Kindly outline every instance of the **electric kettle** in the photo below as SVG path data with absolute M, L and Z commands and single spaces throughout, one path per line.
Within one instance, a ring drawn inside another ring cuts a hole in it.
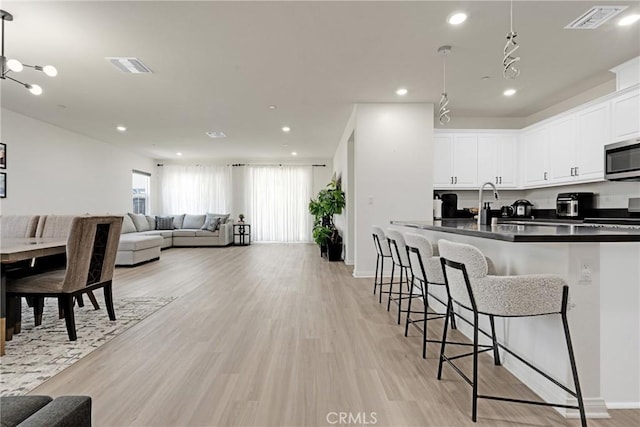
M 533 204 L 529 201 L 525 199 L 520 199 L 513 202 L 514 216 L 517 217 L 532 217 L 532 210 Z

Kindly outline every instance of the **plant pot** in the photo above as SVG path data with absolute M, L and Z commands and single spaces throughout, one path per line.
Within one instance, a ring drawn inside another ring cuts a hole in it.
M 339 243 L 331 243 L 327 244 L 328 260 L 331 261 L 341 261 L 342 249 L 342 244 L 341 242 Z

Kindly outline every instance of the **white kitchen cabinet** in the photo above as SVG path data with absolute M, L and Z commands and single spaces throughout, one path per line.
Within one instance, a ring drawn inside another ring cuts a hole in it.
M 548 185 L 548 171 L 549 167 L 548 160 L 548 128 L 542 127 L 526 131 L 522 134 L 521 141 L 522 146 L 521 155 L 521 162 L 524 171 L 523 184 L 526 187 L 535 187 Z
M 554 120 L 547 125 L 548 131 L 548 173 L 549 180 L 553 183 L 561 183 L 573 181 L 575 174 L 575 153 L 577 141 L 578 127 L 578 120 L 577 115 L 573 114 L 569 116 Z
M 459 189 L 468 188 L 475 188 L 477 184 L 477 138 L 475 135 L 463 134 L 443 134 L 434 136 L 434 157 L 433 161 L 434 179 L 434 187 L 440 189 L 455 188 Z
M 640 87 L 624 93 L 616 97 L 611 100 L 611 142 L 616 142 L 640 136 Z
M 516 171 L 518 170 L 517 165 L 518 161 L 517 154 L 517 135 L 501 134 L 484 134 L 480 133 L 478 136 L 478 185 L 487 182 L 492 182 L 499 188 L 517 188 L 518 182 Z
M 607 101 L 588 108 L 578 113 L 578 133 L 577 142 L 575 150 L 575 157 L 576 161 L 575 180 L 580 181 L 604 180 L 604 146 L 608 141 L 608 135 L 610 135 L 610 105 Z

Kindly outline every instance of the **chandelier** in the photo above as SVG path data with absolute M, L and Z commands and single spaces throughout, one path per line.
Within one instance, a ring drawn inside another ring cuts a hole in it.
M 39 95 L 42 93 L 42 89 L 38 84 L 23 83 L 23 82 L 13 78 L 8 75 L 11 72 L 17 73 L 22 71 L 25 67 L 32 68 L 38 71 L 42 72 L 51 77 L 57 76 L 57 69 L 51 65 L 41 66 L 24 64 L 15 59 L 7 59 L 5 55 L 5 51 L 4 47 L 5 43 L 5 37 L 4 33 L 5 21 L 13 21 L 13 16 L 9 13 L 3 10 L 0 10 L 0 14 L 2 22 L 2 27 L 1 31 L 2 35 L 2 40 L 0 64 L 0 78 L 4 80 L 7 79 L 15 82 L 23 86 L 35 95 Z
M 520 73 L 520 69 L 516 67 L 516 63 L 520 61 L 520 57 L 513 56 L 519 47 L 516 41 L 517 33 L 513 29 L 513 0 L 511 0 L 510 11 L 510 31 L 506 37 L 506 43 L 503 50 L 503 76 L 507 79 L 514 79 L 518 77 Z
M 449 115 L 450 111 L 448 107 L 449 101 L 448 96 L 446 90 L 446 61 L 444 57 L 449 54 L 451 50 L 451 46 L 445 45 L 447 46 L 441 46 L 437 51 L 439 55 L 443 56 L 443 90 L 441 96 L 439 104 L 439 122 L 441 125 L 445 125 L 449 123 L 451 119 Z

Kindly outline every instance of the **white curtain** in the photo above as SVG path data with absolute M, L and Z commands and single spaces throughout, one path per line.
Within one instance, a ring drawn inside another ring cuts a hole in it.
M 218 213 L 222 214 L 231 213 L 231 194 L 232 190 L 231 175 L 231 166 L 200 166 L 166 165 L 160 168 L 159 178 L 160 198 L 160 205 L 163 214 L 176 214 L 187 213 L 191 214 Z
M 248 219 L 252 227 L 252 238 L 256 241 L 301 242 L 311 242 L 312 218 L 308 211 L 308 204 L 312 194 L 312 183 L 313 175 L 311 166 L 248 166 L 246 174 Z

